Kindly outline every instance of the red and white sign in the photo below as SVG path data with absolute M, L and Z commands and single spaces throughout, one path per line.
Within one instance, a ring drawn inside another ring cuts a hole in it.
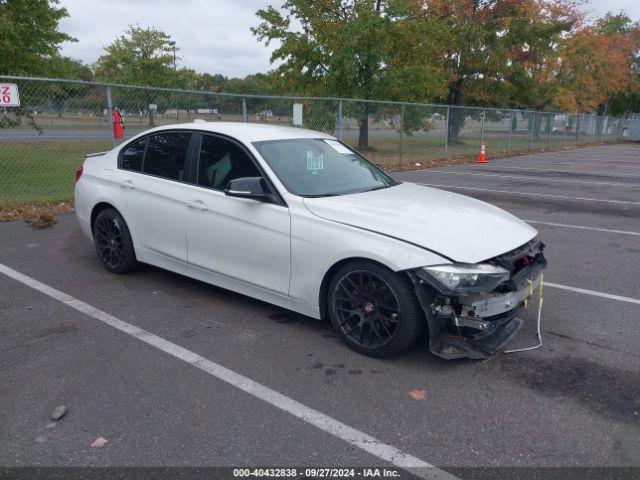
M 8 83 L 0 83 L 0 107 L 20 107 L 20 100 L 18 87 L 16 84 Z

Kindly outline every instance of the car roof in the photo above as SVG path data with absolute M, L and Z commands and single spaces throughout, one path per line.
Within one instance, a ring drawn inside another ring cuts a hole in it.
M 198 130 L 226 135 L 249 142 L 302 138 L 335 138 L 325 133 L 306 129 L 285 126 L 253 123 L 235 122 L 207 122 L 197 121 L 193 123 L 187 123 L 168 125 L 155 128 L 143 133 L 148 133 L 152 131 L 159 131 L 175 129 L 183 129 Z

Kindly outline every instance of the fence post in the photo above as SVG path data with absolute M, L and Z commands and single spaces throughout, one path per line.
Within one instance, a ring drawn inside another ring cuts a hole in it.
M 578 115 L 576 115 L 576 145 L 579 145 L 580 143 L 580 129 L 581 123 L 580 121 L 581 117 L 578 113 Z
M 568 126 L 568 122 L 569 114 L 565 114 L 565 119 L 563 129 L 563 147 L 567 146 L 566 145 L 567 130 Z
M 530 126 L 529 145 L 529 151 L 533 150 L 533 139 L 536 121 L 536 112 L 532 112 L 532 118 L 531 122 L 529 122 Z
M 449 136 L 450 114 L 450 110 L 451 106 L 447 105 L 446 112 L 445 137 L 445 143 L 444 147 L 445 153 L 445 160 L 448 160 L 448 148 Z
M 508 143 L 507 148 L 507 152 L 510 152 L 511 146 L 512 134 L 514 119 L 515 112 L 513 111 L 512 110 L 509 122 Z
M 621 139 L 623 134 L 624 124 L 624 120 L 620 119 L 617 119 L 616 127 L 616 131 L 615 136 L 616 134 L 616 139 L 615 139 L 618 143 Z
M 480 146 L 484 145 L 484 133 L 485 119 L 486 111 L 484 108 L 482 113 L 481 130 L 481 144 Z
M 553 127 L 553 121 L 552 123 L 553 118 L 553 114 L 549 114 L 547 122 L 548 120 L 547 131 L 548 129 L 547 136 L 547 150 L 550 150 L 551 146 L 551 135 Z
M 623 138 L 624 127 L 625 121 L 622 119 L 617 119 L 616 142 L 617 141 L 621 141 Z
M 343 136 L 343 100 L 339 98 L 338 109 L 338 137 L 342 142 Z
M 405 106 L 403 103 L 401 106 L 400 128 L 400 134 L 399 155 L 399 161 L 398 165 L 402 165 L 403 149 L 403 136 L 404 124 L 405 110 Z
M 108 117 L 107 122 L 109 130 L 112 143 L 112 147 L 116 147 L 116 141 L 113 132 L 112 122 L 113 114 L 113 108 L 111 90 L 110 86 L 107 86 L 106 89 L 107 111 Z
M 616 140 L 618 142 L 622 140 L 623 140 L 624 130 L 624 120 L 622 119 L 617 119 Z
M 242 98 L 242 121 L 246 123 L 248 122 L 248 116 L 247 111 L 246 98 Z

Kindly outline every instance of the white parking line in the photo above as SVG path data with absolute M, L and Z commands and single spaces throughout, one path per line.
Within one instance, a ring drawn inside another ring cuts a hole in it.
M 610 233 L 631 235 L 636 236 L 640 236 L 640 232 L 636 232 L 603 228 L 597 227 L 582 226 L 565 224 L 549 222 L 545 222 L 532 220 L 523 220 L 526 222 L 531 224 L 535 224 L 552 226 L 585 230 L 597 231 Z
M 530 154 L 528 155 L 551 156 L 606 156 L 617 157 L 621 156 L 623 157 L 637 153 L 640 149 L 600 149 L 576 149 L 572 148 L 567 150 L 543 152 L 536 154 Z
M 559 158 L 568 159 L 576 159 L 599 160 L 601 159 L 605 162 L 610 159 L 616 161 L 621 161 L 627 163 L 637 164 L 638 162 L 629 158 L 634 155 L 638 155 L 640 149 L 634 151 L 613 153 L 609 152 L 589 152 L 581 154 L 576 154 L 575 151 L 567 151 L 566 153 L 552 154 L 523 155 L 525 156 L 532 157 L 533 156 L 544 159 L 555 159 Z
M 597 164 L 591 163 L 587 163 L 557 162 L 535 161 L 527 164 L 542 165 L 558 165 L 581 166 L 591 166 L 596 167 L 619 168 L 640 169 L 640 162 L 635 162 L 635 164 L 624 165 L 604 164 L 601 163 Z M 498 159 L 508 164 L 516 164 L 517 162 L 510 159 Z M 576 171 L 576 173 L 591 173 L 589 172 L 580 172 Z M 492 163 L 497 164 L 498 160 L 496 160 Z M 568 160 L 566 157 L 564 160 Z M 619 172 L 623 174 L 625 172 Z
M 500 168 L 513 170 L 538 171 L 544 171 L 560 173 L 587 174 L 595 174 L 605 176 L 613 176 L 618 177 L 622 175 L 626 177 L 640 177 L 640 174 L 623 173 L 619 172 L 620 173 L 605 172 L 599 171 L 579 172 L 574 170 L 554 169 L 540 168 L 530 167 L 504 166 L 500 164 L 490 164 L 488 165 L 483 165 L 483 168 L 489 168 L 496 167 Z
M 510 159 L 514 160 L 518 159 L 525 163 L 544 164 L 565 164 L 577 166 L 586 165 L 584 166 L 603 167 L 640 168 L 640 161 L 631 161 L 617 160 L 610 158 L 604 159 L 601 161 L 597 158 L 573 157 L 558 156 L 560 157 L 541 158 L 513 157 Z M 497 159 L 494 161 L 503 160 L 511 160 L 508 158 L 503 158 Z
M 610 186 L 634 188 L 638 188 L 638 185 L 629 184 L 625 184 L 617 182 L 606 182 L 588 181 L 578 180 L 562 179 L 543 177 L 537 177 L 518 175 L 487 174 L 486 173 L 458 172 L 438 170 L 430 170 L 427 171 L 423 170 L 420 173 L 428 174 L 435 173 L 459 175 L 484 176 L 489 177 L 510 178 L 517 179 L 534 180 L 545 182 L 554 182 L 571 183 L 586 184 Z
M 545 286 L 583 294 L 595 296 L 629 303 L 636 304 L 640 305 L 640 299 L 636 299 L 628 297 L 605 293 L 591 290 L 574 287 L 548 282 L 545 281 Z
M 373 437 L 294 400 L 253 380 L 140 328 L 130 324 L 58 290 L 0 263 L 0 272 L 13 279 L 67 305 L 72 308 L 115 328 L 203 371 L 210 375 L 278 408 L 307 423 L 312 425 L 374 456 L 399 468 L 407 470 L 424 479 L 460 480 L 457 477 L 426 462 L 380 441 Z
M 640 205 L 640 202 L 631 202 L 618 200 L 598 199 L 583 197 L 577 197 L 556 195 L 532 193 L 528 192 L 519 192 L 499 190 L 479 188 L 477 187 L 469 187 L 446 185 L 415 182 L 422 185 L 439 188 L 461 189 L 466 190 L 491 192 L 522 196 L 530 196 L 554 198 L 565 199 L 580 201 L 584 201 L 619 204 Z

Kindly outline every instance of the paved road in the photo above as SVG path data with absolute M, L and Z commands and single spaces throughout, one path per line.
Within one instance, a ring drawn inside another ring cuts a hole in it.
M 640 288 L 637 278 L 640 244 L 640 146 L 626 144 L 510 158 L 481 164 L 398 173 L 398 179 L 438 185 L 494 203 L 535 224 L 547 246 L 550 267 L 545 279 L 558 286 L 545 289 L 543 348 L 527 353 L 494 356 L 488 360 L 445 362 L 428 354 L 424 341 L 405 355 L 386 361 L 367 358 L 346 349 L 326 324 L 150 266 L 126 276 L 109 275 L 99 264 L 89 241 L 80 233 L 73 215 L 62 215 L 53 230 L 33 231 L 21 222 L 0 224 L 0 263 L 272 389 L 417 458 L 464 477 L 458 467 L 497 466 L 640 466 L 640 329 Z M 100 321 L 0 273 L 0 465 L 184 466 L 385 465 L 379 458 Z M 516 346 L 534 342 L 534 314 L 529 312 Z M 47 417 L 50 410 L 61 402 L 70 408 L 67 416 L 52 427 Z M 103 449 L 88 447 L 98 435 L 110 440 Z M 416 401 L 407 393 L 415 389 L 426 390 L 426 399 Z M 585 289 L 592 293 L 582 293 L 557 287 Z M 604 298 L 603 293 L 627 298 Z
M 111 131 L 108 125 L 99 126 L 88 124 L 90 125 L 60 126 L 50 129 L 45 124 L 40 134 L 32 128 L 8 129 L 0 130 L 0 140 L 15 143 L 39 141 L 86 140 L 111 140 Z M 371 128 L 368 135 L 373 138 L 388 137 L 398 138 L 399 134 L 397 128 Z M 445 128 L 435 128 L 428 131 L 413 131 L 410 137 L 435 137 L 445 139 Z M 131 124 L 125 128 L 125 138 L 129 138 L 148 129 L 148 125 Z M 496 137 L 502 137 L 505 142 L 508 131 L 508 126 L 504 129 L 500 128 L 484 130 L 487 138 Z M 460 135 L 480 139 L 479 125 L 461 129 Z M 346 138 L 358 138 L 359 129 L 349 129 L 345 128 L 342 135 Z M 528 139 L 530 134 L 525 130 L 519 130 L 512 133 L 513 138 Z M 559 133 L 554 133 L 553 141 L 558 142 L 563 136 Z M 184 119 L 180 123 L 188 125 L 194 121 L 191 119 Z M 576 140 L 569 136 L 566 141 L 570 143 Z

